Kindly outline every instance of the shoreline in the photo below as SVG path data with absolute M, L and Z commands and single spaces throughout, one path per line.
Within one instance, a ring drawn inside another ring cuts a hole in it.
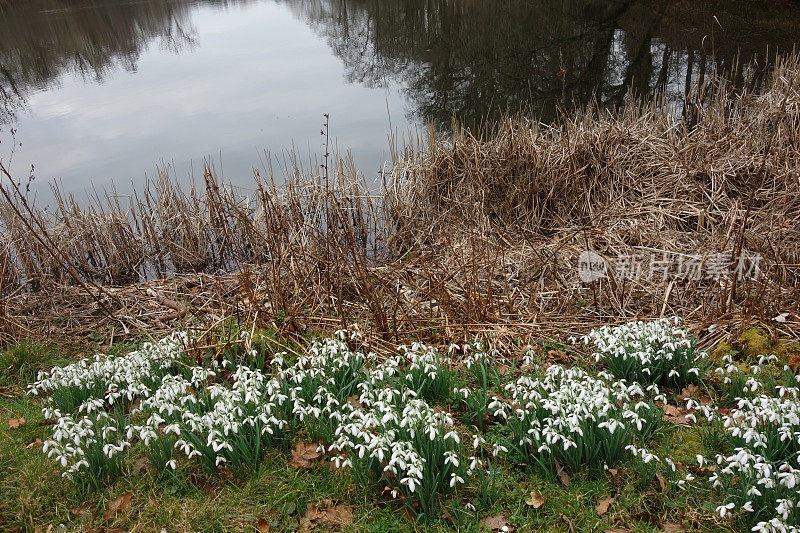
M 424 151 L 407 146 L 400 150 L 387 189 L 376 196 L 343 160 L 332 158 L 318 175 L 301 174 L 297 166 L 280 188 L 274 175 L 259 178 L 254 196 L 240 196 L 206 168 L 202 190 L 183 191 L 163 175 L 127 205 L 110 195 L 83 208 L 62 196 L 52 217 L 30 204 L 5 182 L 0 214 L 4 247 L 2 289 L 6 340 L 37 332 L 45 324 L 77 331 L 103 327 L 127 334 L 203 320 L 208 308 L 274 321 L 342 324 L 357 322 L 388 343 L 419 335 L 428 325 L 465 333 L 472 327 L 511 331 L 528 328 L 558 328 L 561 323 L 585 325 L 677 315 L 693 325 L 763 323 L 779 328 L 790 338 L 800 338 L 800 270 L 800 58 L 789 55 L 780 60 L 764 94 L 730 93 L 723 79 L 697 90 L 696 123 L 691 127 L 659 110 L 657 102 L 630 105 L 617 115 L 590 109 L 555 126 L 544 126 L 519 118 L 508 118 L 479 139 L 463 129 L 449 139 L 431 138 Z M 632 257 L 648 272 L 636 278 L 623 270 Z M 143 276 L 162 288 L 160 297 L 149 294 Z M 601 272 L 583 276 L 593 257 Z M 691 261 L 699 261 L 699 276 L 688 275 Z M 153 309 L 165 309 L 163 320 Z M 167 274 L 173 281 L 156 282 Z

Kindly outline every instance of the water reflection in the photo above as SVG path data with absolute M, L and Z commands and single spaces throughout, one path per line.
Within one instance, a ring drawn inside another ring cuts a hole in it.
M 61 0 L 34 0 L 18 7 L 12 6 L 5 9 L 0 17 L 0 96 L 3 104 L 0 108 L 6 121 L 12 119 L 14 112 L 25 104 L 27 93 L 36 90 L 43 90 L 59 85 L 63 76 L 75 76 L 100 82 L 110 72 L 118 68 L 135 73 L 142 49 L 154 42 L 160 49 L 175 53 L 190 49 L 195 45 L 197 37 L 192 25 L 187 3 L 161 2 L 117 2 L 113 1 L 65 2 Z
M 559 107 L 583 105 L 595 99 L 607 106 L 618 107 L 630 91 L 643 95 L 665 93 L 678 104 L 691 82 L 707 80 L 713 70 L 728 71 L 741 82 L 742 65 L 754 65 L 752 82 L 758 84 L 770 66 L 763 59 L 778 50 L 790 50 L 800 39 L 800 4 L 786 0 L 708 0 L 701 2 L 682 0 L 299 0 L 149 0 L 130 2 L 107 0 L 14 0 L 0 11 L 0 125 L 19 126 L 29 148 L 18 156 L 37 165 L 46 180 L 59 177 L 77 182 L 138 179 L 160 158 L 173 159 L 183 172 L 192 160 L 223 150 L 227 169 L 247 183 L 259 148 L 279 152 L 294 141 L 316 154 L 321 114 L 330 112 L 341 147 L 354 147 L 358 166 L 370 174 L 378 169 L 377 159 L 386 153 L 387 106 L 396 126 L 431 120 L 445 130 L 454 116 L 470 124 L 523 108 L 546 122 L 557 116 Z
M 454 116 L 473 123 L 509 110 L 527 109 L 546 122 L 554 119 L 560 107 L 582 106 L 595 99 L 607 106 L 620 106 L 629 90 L 640 95 L 667 94 L 671 101 L 680 101 L 694 78 L 706 79 L 713 68 L 740 76 L 743 66 L 754 65 L 756 83 L 763 79 L 766 59 L 777 50 L 791 50 L 800 38 L 800 7 L 794 2 L 726 2 L 549 0 L 521 1 L 407 0 L 403 2 L 375 0 L 283 0 L 321 35 L 346 65 L 349 81 L 376 87 L 399 81 L 412 103 L 417 119 L 429 119 L 446 128 Z

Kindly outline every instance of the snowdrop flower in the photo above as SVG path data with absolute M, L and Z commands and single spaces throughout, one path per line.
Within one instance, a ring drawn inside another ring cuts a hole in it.
M 453 488 L 456 484 L 457 483 L 464 484 L 464 479 L 456 474 L 457 473 L 453 473 L 451 474 L 450 487 Z

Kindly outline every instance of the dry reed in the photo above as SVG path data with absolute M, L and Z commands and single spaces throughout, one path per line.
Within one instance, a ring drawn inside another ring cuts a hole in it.
M 60 331 L 95 328 L 98 321 L 119 331 L 159 329 L 199 317 L 212 322 L 234 314 L 297 333 L 312 324 L 329 329 L 358 320 L 387 343 L 409 336 L 458 338 L 486 332 L 517 335 L 533 329 L 571 330 L 638 317 L 679 315 L 696 324 L 736 324 L 744 320 L 767 320 L 785 312 L 782 322 L 769 322 L 784 335 L 799 337 L 800 194 L 800 58 L 791 55 L 779 61 L 764 93 L 734 92 L 717 78 L 697 88 L 690 121 L 676 118 L 656 104 L 630 104 L 619 114 L 589 109 L 550 127 L 521 118 L 507 119 L 480 138 L 460 129 L 446 140 L 431 135 L 424 148 L 406 147 L 396 159 L 388 186 L 377 195 L 358 177 L 350 159 L 330 158 L 320 173 L 308 173 L 293 159 L 279 187 L 270 167 L 256 172 L 256 192 L 248 195 L 220 182 L 211 166 L 204 169 L 202 186 L 183 191 L 164 173 L 124 203 L 113 191 L 96 195 L 84 206 L 55 189 L 57 201 L 52 215 L 27 204 L 23 195 L 4 182 L 5 200 L 1 202 L 3 318 L 29 330 L 44 323 Z M 578 277 L 577 256 L 588 248 L 608 258 L 638 255 L 665 258 L 745 253 L 762 257 L 757 279 L 682 279 L 675 277 L 625 279 L 612 267 L 606 278 L 585 284 Z

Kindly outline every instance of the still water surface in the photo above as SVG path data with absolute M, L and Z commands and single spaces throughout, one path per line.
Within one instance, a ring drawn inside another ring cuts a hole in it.
M 523 107 L 542 121 L 551 121 L 561 108 L 597 101 L 612 108 L 621 105 L 628 91 L 644 95 L 665 92 L 678 106 L 687 85 L 717 68 L 737 74 L 735 65 L 754 64 L 756 81 L 770 68 L 767 58 L 777 50 L 791 50 L 800 40 L 800 4 L 789 0 L 752 1 L 448 0 L 289 0 L 199 1 L 16 0 L 0 10 L 0 158 L 7 163 L 11 155 L 11 129 L 16 130 L 12 166 L 17 175 L 26 175 L 33 164 L 38 194 L 46 196 L 47 183 L 59 179 L 63 191 L 80 196 L 93 187 L 114 183 L 123 191 L 153 175 L 156 166 L 168 163 L 179 180 L 200 172 L 204 158 L 211 158 L 227 180 L 244 185 L 251 183 L 253 168 L 261 166 L 267 151 L 279 157 L 293 146 L 307 160 L 320 152 L 323 114 L 330 114 L 330 132 L 340 150 L 351 149 L 357 168 L 369 179 L 376 177 L 388 155 L 388 134 L 429 122 L 446 131 L 453 115 L 471 125 Z

